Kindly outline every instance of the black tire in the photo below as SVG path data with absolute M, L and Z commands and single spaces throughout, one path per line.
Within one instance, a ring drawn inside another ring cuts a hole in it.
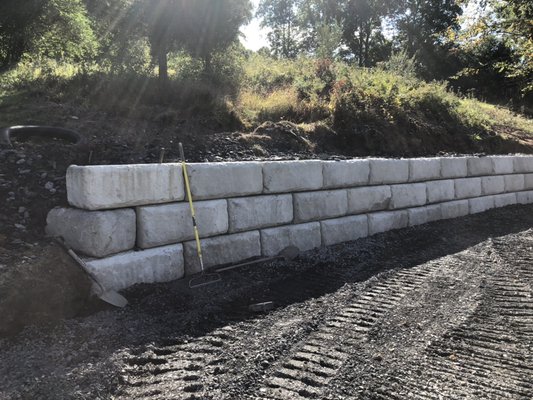
M 84 137 L 75 131 L 64 128 L 47 126 L 38 126 L 24 125 L 22 126 L 15 126 L 0 128 L 0 146 L 4 146 L 13 147 L 11 140 L 12 137 L 29 137 L 33 136 L 52 139 L 55 138 L 61 139 L 73 144 L 79 145 L 85 142 Z

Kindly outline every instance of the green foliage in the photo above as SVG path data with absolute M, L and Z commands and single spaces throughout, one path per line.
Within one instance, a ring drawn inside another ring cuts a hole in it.
M 261 0 L 256 16 L 261 19 L 261 26 L 270 28 L 271 30 L 268 34 L 272 54 L 277 57 L 284 58 L 295 58 L 299 51 L 300 44 L 298 39 L 299 31 L 299 26 L 297 18 L 297 8 L 299 4 L 299 0 Z

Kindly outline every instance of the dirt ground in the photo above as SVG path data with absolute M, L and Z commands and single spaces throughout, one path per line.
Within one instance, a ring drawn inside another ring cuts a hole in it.
M 0 399 L 129 399 L 133 398 L 190 399 L 525 399 L 533 399 L 533 206 L 513 206 L 481 214 L 387 233 L 306 253 L 293 262 L 278 262 L 226 273 L 222 283 L 192 291 L 185 281 L 132 288 L 125 293 L 132 305 L 122 310 L 102 307 L 98 312 L 45 325 L 31 326 L 9 339 L 0 339 Z M 250 311 L 249 304 L 272 301 L 274 309 L 261 313 Z

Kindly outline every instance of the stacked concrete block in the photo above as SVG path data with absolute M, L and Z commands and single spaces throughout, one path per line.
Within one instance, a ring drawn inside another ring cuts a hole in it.
M 323 186 L 322 162 L 317 160 L 307 160 L 305 161 L 294 161 L 266 162 L 262 164 L 263 172 L 263 188 L 264 193 L 287 193 L 301 191 L 320 190 Z
M 293 221 L 293 199 L 291 194 L 277 195 L 259 196 L 228 199 L 229 229 L 231 233 L 258 229 L 266 227 L 288 224 Z
M 391 200 L 392 194 L 390 186 L 378 186 L 374 187 L 366 187 L 347 190 L 348 198 L 348 214 L 360 214 L 375 211 L 388 209 Z
M 472 157 L 467 159 L 468 171 L 468 176 L 482 176 L 489 175 L 493 174 L 494 168 L 492 159 L 488 157 Z
M 134 251 L 118 254 L 107 258 L 92 260 L 86 263 L 90 272 L 94 274 L 98 281 L 108 290 L 121 290 L 140 283 L 166 282 L 182 278 L 184 275 L 184 269 L 183 248 L 181 243 L 168 246 L 160 247 L 152 249 L 140 251 Z
M 474 214 L 484 212 L 494 208 L 494 196 L 485 196 L 483 197 L 472 198 L 468 200 L 469 204 L 469 213 Z
M 509 193 L 510 192 L 515 192 L 524 190 L 525 186 L 525 182 L 524 175 L 519 174 L 515 174 L 513 175 L 508 175 L 504 176 L 505 188 L 505 192 Z
M 481 196 L 482 192 L 481 182 L 481 178 L 466 178 L 462 179 L 455 179 L 455 187 L 456 199 L 472 198 Z
M 187 168 L 190 180 L 192 196 L 194 200 L 211 199 L 217 199 L 231 197 L 244 196 L 261 193 L 263 189 L 262 165 L 258 162 L 228 162 L 226 163 L 213 163 L 189 164 Z
M 404 208 L 420 206 L 426 204 L 427 200 L 427 194 L 426 192 L 427 188 L 425 183 L 413 183 L 415 184 L 392 185 L 391 188 L 392 196 L 391 201 L 389 207 L 391 209 L 400 209 Z
M 369 160 L 349 160 L 345 161 L 327 161 L 323 162 L 323 187 L 328 189 L 339 188 L 344 188 L 367 185 L 369 181 L 370 168 L 370 164 Z
M 469 204 L 468 200 L 458 200 L 456 201 L 446 202 L 441 204 L 441 213 L 443 219 L 447 219 L 456 218 L 468 215 L 470 213 Z
M 491 159 L 493 166 L 493 170 L 495 175 L 511 174 L 514 172 L 514 157 L 510 156 L 492 156 Z
M 516 193 L 508 193 L 504 194 L 501 194 L 493 196 L 494 198 L 494 207 L 497 208 L 513 205 L 517 204 L 517 200 Z
M 371 235 L 396 229 L 399 229 L 407 227 L 409 222 L 409 215 L 407 210 L 402 210 L 398 211 L 389 211 L 373 213 L 368 215 L 369 235 Z
M 533 156 L 518 156 L 514 158 L 514 173 L 533 173 Z
M 409 160 L 399 159 L 370 159 L 370 176 L 369 183 L 372 185 L 378 185 L 396 183 L 403 183 L 409 181 Z
M 278 254 L 285 248 L 289 246 L 295 246 L 301 251 L 307 251 L 321 246 L 321 228 L 319 222 L 310 222 L 310 223 L 291 225 L 274 228 L 265 229 L 261 230 L 261 242 L 262 254 L 265 256 L 274 256 Z
M 408 216 L 409 226 L 414 226 L 423 224 L 435 221 L 442 219 L 442 212 L 440 204 L 436 204 L 423 207 L 412 208 L 407 210 Z
M 431 181 L 426 183 L 427 191 L 427 203 L 438 203 L 455 199 L 455 186 L 453 180 L 449 179 L 450 180 Z
M 413 159 L 409 160 L 409 182 L 427 181 L 441 178 L 441 158 L 421 158 L 419 159 Z
M 140 248 L 148 248 L 186 241 L 194 238 L 194 234 L 191 214 L 189 204 L 185 202 L 151 206 L 137 207 L 137 243 Z M 223 234 L 228 232 L 228 217 L 227 204 L 226 200 L 211 200 L 209 201 L 200 201 L 194 203 L 197 224 L 200 237 L 208 237 Z
M 261 255 L 261 244 L 259 231 L 250 231 L 246 232 L 215 237 L 201 240 L 204 268 L 208 269 L 218 265 L 237 263 Z M 185 268 L 186 275 L 190 275 L 201 272 L 201 268 L 197 252 L 195 241 L 184 242 Z
M 522 192 L 516 193 L 517 201 L 518 204 L 533 204 L 533 191 L 526 191 Z
M 487 176 L 485 177 L 481 177 L 482 193 L 483 195 L 487 195 L 498 194 L 505 192 L 505 181 L 504 176 Z
M 101 211 L 89 211 L 70 208 L 55 208 L 48 213 L 46 230 L 49 236 L 61 236 L 69 246 L 86 255 L 94 257 L 102 257 L 132 249 L 135 244 L 136 231 L 135 212 L 131 209 L 125 209 Z
M 183 174 L 180 164 L 139 164 L 138 165 L 84 166 L 70 166 L 67 170 L 66 179 L 68 203 L 75 207 L 88 210 L 95 210 L 119 208 L 141 205 L 154 204 L 184 200 Z
M 524 188 L 525 190 L 529 190 L 533 189 L 533 174 L 527 174 L 525 175 L 524 176 Z
M 346 215 L 348 208 L 348 199 L 347 190 L 333 190 L 329 191 L 323 191 L 300 193 L 293 194 L 294 204 L 294 219 L 296 223 L 332 218 Z
M 321 228 L 322 245 L 327 246 L 349 241 L 351 241 L 368 236 L 368 220 L 367 215 L 358 215 L 326 220 L 320 222 Z
M 456 178 L 462 178 L 468 176 L 468 169 L 467 162 L 468 158 L 464 157 L 455 157 L 451 158 L 441 158 L 441 178 L 445 179 Z

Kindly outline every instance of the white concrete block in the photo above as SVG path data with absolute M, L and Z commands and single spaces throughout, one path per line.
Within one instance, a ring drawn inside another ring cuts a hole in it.
M 116 253 L 127 251 L 134 247 L 136 233 L 135 210 L 127 209 L 103 211 L 91 211 L 69 208 L 54 208 L 48 214 L 46 231 L 49 236 L 62 236 L 66 242 L 75 250 L 92 257 L 104 257 Z
M 441 178 L 459 178 L 466 177 L 468 173 L 467 161 L 467 157 L 449 157 L 445 158 L 441 158 Z
M 533 191 L 524 191 L 526 192 L 522 192 L 516 193 L 517 199 L 517 203 L 520 204 L 532 204 L 533 202 Z
M 517 204 L 517 198 L 516 193 L 509 193 L 505 194 L 502 194 L 493 196 L 494 198 L 494 207 L 496 208 L 508 206 Z
M 323 161 L 323 170 L 324 188 L 344 188 L 367 185 L 369 181 L 370 165 L 370 161 L 366 159 L 364 160 L 329 161 Z
M 93 210 L 120 208 L 141 205 L 179 201 L 184 199 L 184 189 L 181 165 L 176 163 L 172 164 L 163 164 L 110 165 L 86 166 L 70 166 L 67 170 L 66 178 L 67 194 L 69 204 L 82 209 Z
M 504 193 L 505 189 L 505 183 L 504 176 L 487 176 L 481 178 L 482 192 L 483 195 L 488 195 Z
M 166 282 L 182 278 L 184 274 L 184 269 L 183 248 L 181 244 L 175 244 L 168 246 L 161 247 L 140 251 L 134 251 L 118 254 L 107 258 L 87 261 L 88 268 L 96 277 L 99 282 L 108 290 L 121 290 L 140 283 Z
M 321 246 L 321 231 L 319 222 L 313 222 L 302 224 L 285 226 L 261 230 L 261 238 L 262 254 L 265 256 L 276 256 L 280 251 L 289 246 L 295 246 L 301 251 L 307 251 Z
M 409 226 L 414 226 L 423 224 L 435 221 L 442 219 L 442 213 L 440 204 L 433 205 L 428 205 L 430 206 L 412 208 L 408 209 Z
M 514 173 L 533 173 L 533 156 L 516 156 L 514 159 Z
M 441 209 L 442 219 L 447 219 L 456 218 L 468 215 L 470 213 L 469 208 L 469 204 L 468 200 L 460 200 L 456 201 L 446 202 L 441 204 Z
M 263 189 L 264 193 L 285 193 L 297 191 L 314 190 L 321 189 L 323 186 L 322 161 L 316 160 L 306 160 L 304 161 L 275 161 L 262 163 L 263 169 Z
M 409 160 L 409 182 L 420 181 L 425 181 L 437 179 L 441 177 L 441 158 L 420 158 L 418 159 L 413 159 Z
M 420 206 L 426 204 L 427 199 L 426 188 L 426 183 L 412 183 L 414 184 L 394 185 L 391 186 L 392 198 L 390 204 L 390 209 L 398 209 L 410 207 Z
M 482 192 L 481 185 L 481 178 L 466 178 L 462 179 L 455 179 L 455 187 L 456 199 L 470 198 L 477 197 L 481 196 Z
M 376 186 L 374 187 L 365 187 L 348 190 L 348 214 L 357 214 L 366 213 L 372 211 L 379 211 L 388 209 L 392 195 L 390 186 Z
M 225 197 L 231 197 L 244 196 L 261 193 L 263 189 L 261 163 L 257 162 L 223 162 L 219 163 L 196 163 L 188 164 L 187 168 L 190 180 L 192 196 L 194 200 L 211 199 L 219 199 Z
M 469 213 L 472 214 L 480 213 L 494 208 L 494 196 L 486 196 L 482 197 L 473 198 L 468 200 L 469 204 Z
M 370 159 L 370 178 L 369 182 L 371 185 L 375 185 L 391 183 L 403 183 L 408 181 L 409 177 L 409 160 L 399 159 Z
M 261 244 L 259 231 L 249 231 L 246 232 L 209 238 L 201 240 L 202 251 L 204 266 L 207 269 L 220 265 L 237 263 L 261 255 Z M 184 242 L 185 266 L 186 275 L 192 275 L 201 271 L 199 260 L 197 254 L 195 241 Z
M 291 223 L 293 220 L 293 202 L 292 195 L 287 194 L 285 195 L 279 195 L 259 196 L 228 199 L 228 207 L 230 232 L 238 232 Z
M 368 220 L 367 215 L 359 215 L 357 216 L 352 216 L 334 219 L 325 220 L 320 222 L 321 227 L 322 243 L 323 245 L 327 246 L 349 241 L 368 236 Z
M 524 189 L 526 190 L 533 189 L 533 174 L 528 174 L 524 175 Z
M 302 193 L 296 193 L 293 195 L 294 205 L 294 219 L 296 223 L 337 217 L 347 215 L 348 201 L 347 189 L 340 190 L 322 191 Z
M 508 175 L 504 176 L 505 188 L 505 192 L 515 192 L 524 190 L 525 186 L 525 180 L 524 175 L 518 174 L 514 174 L 516 175 Z
M 148 248 L 186 241 L 194 238 L 194 234 L 191 213 L 188 203 L 173 203 L 171 204 L 137 207 L 137 243 L 140 248 Z M 199 201 L 194 203 L 197 225 L 199 231 L 200 237 L 207 237 L 222 234 L 228 232 L 228 216 L 226 200 L 212 200 L 210 201 Z
M 408 226 L 409 219 L 408 210 L 401 210 L 399 211 L 390 211 L 380 212 L 368 214 L 369 231 L 369 235 L 373 235 L 379 233 L 389 231 L 395 229 L 399 229 L 404 228 Z
M 427 203 L 436 203 L 455 199 L 455 187 L 454 180 L 449 180 L 443 180 L 426 182 L 427 190 Z
M 514 156 L 490 156 L 492 162 L 494 174 L 500 175 L 501 174 L 512 174 L 514 171 Z
M 487 157 L 471 157 L 467 159 L 468 169 L 468 176 L 480 176 L 491 175 L 494 173 L 494 169 L 493 164 L 491 158 Z

